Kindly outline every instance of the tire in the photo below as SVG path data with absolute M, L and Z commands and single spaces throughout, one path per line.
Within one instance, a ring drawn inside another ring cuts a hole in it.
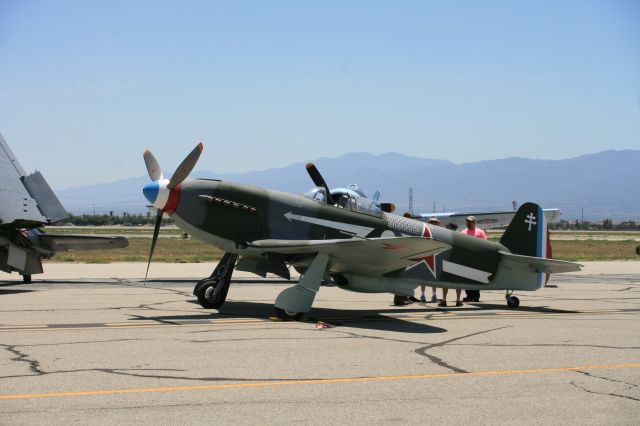
M 196 295 L 199 303 L 204 309 L 218 309 L 223 305 L 226 299 L 238 256 L 226 252 L 220 262 L 210 277 L 199 281 L 194 288 L 194 295 Z M 211 293 L 216 289 L 219 284 L 225 286 L 220 289 L 220 293 L 213 299 L 211 299 Z M 226 270 L 218 268 L 226 268 Z
M 408 296 L 396 295 L 394 295 L 394 297 L 393 302 L 394 306 L 404 306 L 413 303 Z
M 298 321 L 302 318 L 303 314 L 304 313 L 298 312 L 299 313 L 294 312 L 290 312 L 280 308 L 275 307 L 275 310 L 278 317 L 284 320 L 291 321 Z
M 196 295 L 199 303 L 203 308 L 208 309 L 217 309 L 223 305 L 226 299 L 229 287 L 229 283 L 219 283 L 213 280 L 207 279 L 205 280 L 210 282 L 210 283 L 201 287 L 198 291 Z M 211 299 L 211 293 L 216 289 L 217 285 L 225 285 L 225 288 L 221 289 L 221 291 L 215 299 Z
M 23 276 L 23 283 L 28 284 L 32 282 L 32 275 L 30 274 L 26 274 L 24 275 Z
M 513 309 L 517 309 L 519 306 L 519 298 L 515 296 L 511 296 L 507 298 L 507 304 L 509 308 Z

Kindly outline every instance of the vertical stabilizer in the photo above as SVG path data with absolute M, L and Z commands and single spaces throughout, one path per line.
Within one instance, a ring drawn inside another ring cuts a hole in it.
M 505 246 L 514 254 L 536 257 L 547 258 L 548 254 L 548 237 L 546 220 L 542 209 L 536 203 L 525 203 L 519 208 L 500 241 Z
M 541 207 L 534 203 L 529 202 L 524 204 L 519 208 L 500 241 L 506 247 L 514 254 L 524 256 L 541 258 L 545 259 L 551 255 L 551 249 L 547 225 L 544 213 Z M 535 280 L 535 288 L 540 288 L 544 286 L 548 280 L 549 275 L 538 270 L 532 278 Z

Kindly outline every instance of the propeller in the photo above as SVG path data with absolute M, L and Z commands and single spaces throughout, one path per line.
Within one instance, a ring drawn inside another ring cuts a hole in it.
M 163 173 L 160 167 L 158 162 L 151 152 L 147 149 L 144 150 L 143 156 L 146 166 L 149 175 L 152 181 L 157 181 L 163 179 Z
M 146 285 L 146 279 L 147 279 L 151 261 L 154 252 L 158 237 L 163 215 L 163 211 L 159 209 L 157 211 L 156 220 L 154 225 L 154 229 L 149 257 L 145 275 L 144 282 Z
M 178 167 L 170 179 L 164 179 L 162 170 L 157 160 L 149 150 L 145 149 L 143 156 L 149 176 L 152 181 L 143 187 L 143 194 L 147 199 L 157 210 L 148 262 L 146 270 L 144 282 L 146 282 L 151 261 L 156 246 L 163 215 L 164 213 L 171 214 L 176 210 L 180 196 L 180 185 L 188 176 L 195 166 L 203 149 L 203 144 L 199 143 L 187 156 Z
M 172 189 L 182 182 L 187 177 L 194 167 L 201 153 L 203 148 L 203 144 L 199 143 L 187 156 L 178 167 L 172 176 L 167 187 L 170 191 Z
M 310 162 L 306 164 L 306 168 L 309 175 L 316 186 L 324 188 L 326 192 L 327 198 L 327 203 L 334 203 L 334 201 L 329 188 L 326 182 L 315 165 Z

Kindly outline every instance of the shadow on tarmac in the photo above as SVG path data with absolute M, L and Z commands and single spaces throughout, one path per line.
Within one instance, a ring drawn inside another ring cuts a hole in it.
M 395 331 L 409 333 L 442 333 L 448 330 L 391 316 L 384 314 L 403 314 L 410 310 L 387 309 L 379 310 L 362 310 L 352 311 L 322 308 L 312 308 L 311 312 L 299 323 L 314 323 L 321 321 L 334 326 L 347 326 L 356 328 L 386 331 Z M 272 319 L 276 323 L 291 321 L 274 320 L 275 313 L 273 303 L 266 303 L 235 301 L 228 300 L 219 310 L 213 310 L 208 313 L 189 315 L 157 316 L 138 316 L 134 320 L 166 322 L 167 323 L 180 323 L 186 321 L 204 321 L 254 318 L 266 320 Z M 424 309 L 416 309 L 417 312 L 425 312 Z
M 571 314 L 578 313 L 578 311 L 557 309 L 546 307 L 536 306 L 538 307 L 528 306 L 523 306 L 521 305 L 516 309 L 509 308 L 506 304 L 494 304 L 478 302 L 465 302 L 466 306 L 471 306 L 475 308 L 473 312 L 482 311 L 487 311 L 491 310 L 505 312 L 503 311 L 524 312 L 540 313 Z
M 3 289 L 1 290 L 0 291 L 0 296 L 5 295 L 14 294 L 27 293 L 35 291 L 33 290 L 13 289 Z M 5 285 L 0 285 L 0 286 L 4 286 Z

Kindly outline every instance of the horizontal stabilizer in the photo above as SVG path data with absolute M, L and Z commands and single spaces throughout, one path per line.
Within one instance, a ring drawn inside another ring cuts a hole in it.
M 123 248 L 128 246 L 128 240 L 124 237 L 111 237 L 64 235 L 40 234 L 38 237 L 40 245 L 49 250 L 56 252 L 70 250 L 93 250 L 108 249 Z
M 580 271 L 583 265 L 577 263 L 565 261 L 550 259 L 518 255 L 503 251 L 499 252 L 503 257 L 502 261 L 506 264 L 510 264 L 514 266 L 522 266 L 530 268 L 532 272 L 547 273 L 563 273 Z
M 38 205 L 38 208 L 47 219 L 48 223 L 56 223 L 68 219 L 69 216 L 57 197 L 48 184 L 40 172 L 37 171 L 23 178 L 23 182 L 25 187 L 29 193 L 36 201 Z

